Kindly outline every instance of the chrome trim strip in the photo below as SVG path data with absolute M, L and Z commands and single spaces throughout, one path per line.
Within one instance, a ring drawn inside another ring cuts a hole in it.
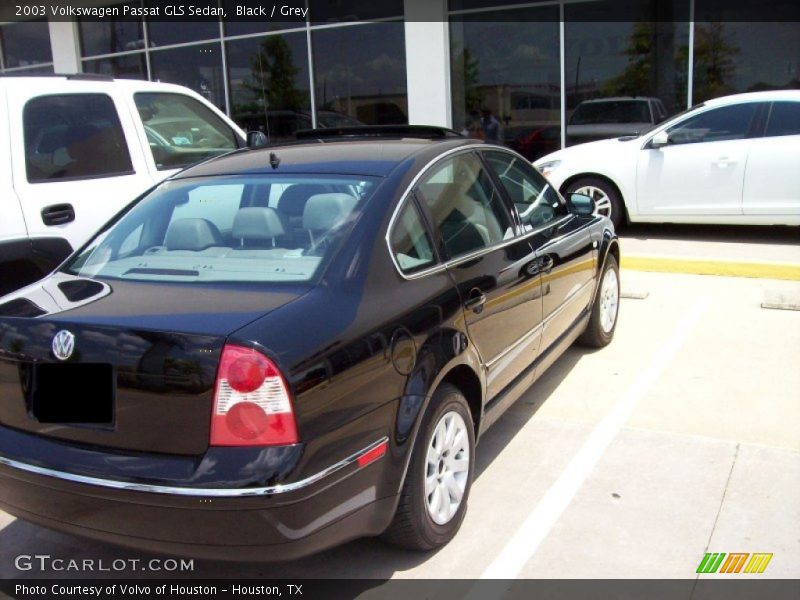
M 357 462 L 359 458 L 379 446 L 388 442 L 388 437 L 385 436 L 367 447 L 348 457 L 307 478 L 294 482 L 259 488 L 195 488 L 144 484 L 105 479 L 74 474 L 28 464 L 0 456 L 0 465 L 39 475 L 47 476 L 70 482 L 120 490 L 193 497 L 213 497 L 218 498 L 263 496 L 290 492 L 298 490 L 313 484 Z
M 532 338 L 543 333 L 544 321 L 543 321 L 530 330 L 510 346 L 505 349 L 497 356 L 486 364 L 486 368 L 490 370 L 494 366 L 500 361 L 511 353 L 525 344 Z

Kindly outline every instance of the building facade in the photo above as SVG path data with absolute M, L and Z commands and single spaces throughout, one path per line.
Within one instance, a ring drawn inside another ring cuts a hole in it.
M 591 103 L 578 114 L 599 123 L 648 119 L 655 122 L 714 96 L 754 90 L 800 88 L 800 22 L 747 22 L 710 8 L 715 0 L 646 0 L 620 12 L 618 0 L 554 0 L 519 2 L 512 0 L 381 0 L 308 0 L 312 22 L 216 21 L 174 23 L 148 20 L 58 21 L 38 20 L 0 25 L 0 70 L 6 73 L 84 72 L 178 83 L 197 90 L 247 129 L 261 129 L 277 140 L 289 137 L 294 130 L 318 126 L 402 123 L 443 125 L 481 137 L 480 119 L 489 110 L 499 122 L 500 138 L 532 159 L 570 143 L 577 108 L 591 100 L 614 98 L 616 102 Z M 220 0 L 220 6 L 233 10 L 234 0 Z M 632 116 L 633 99 L 643 116 Z M 149 0 L 136 0 L 125 4 L 141 6 Z

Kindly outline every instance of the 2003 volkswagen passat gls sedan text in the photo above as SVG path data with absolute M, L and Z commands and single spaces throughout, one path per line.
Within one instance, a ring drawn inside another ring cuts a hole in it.
M 187 169 L 143 195 L 46 279 L 0 300 L 0 506 L 9 513 L 54 529 L 147 550 L 209 558 L 286 560 L 361 536 L 379 535 L 409 549 L 432 549 L 452 539 L 463 520 L 474 472 L 476 440 L 574 340 L 604 346 L 614 334 L 619 297 L 618 244 L 609 219 L 594 215 L 591 199 L 575 195 L 566 202 L 524 158 L 504 148 L 463 138 L 446 130 L 407 128 L 310 131 L 300 142 L 257 150 L 241 150 Z

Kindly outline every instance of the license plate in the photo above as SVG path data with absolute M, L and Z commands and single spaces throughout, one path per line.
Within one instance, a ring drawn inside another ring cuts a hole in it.
M 83 424 L 113 424 L 114 392 L 113 367 L 109 364 L 40 364 L 34 366 L 30 403 L 33 415 L 40 423 Z

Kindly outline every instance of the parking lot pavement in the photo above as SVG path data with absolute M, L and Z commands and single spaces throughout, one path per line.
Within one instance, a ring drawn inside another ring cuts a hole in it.
M 476 476 L 465 521 L 455 540 L 437 552 L 419 555 L 390 548 L 375 540 L 362 540 L 286 565 L 197 562 L 192 577 L 255 577 L 474 578 L 490 575 L 548 578 L 692 577 L 705 552 L 765 552 L 775 554 L 762 577 L 800 578 L 800 368 L 800 311 L 762 309 L 763 295 L 777 287 L 790 296 L 800 297 L 800 282 L 622 271 L 622 288 L 642 290 L 644 299 L 622 299 L 616 339 L 603 350 L 570 349 L 485 435 L 478 447 Z M 43 553 L 68 558 L 151 558 L 47 530 L 0 515 L 0 577 L 31 576 L 14 568 L 15 555 Z M 86 573 L 50 573 L 36 576 L 81 577 Z

